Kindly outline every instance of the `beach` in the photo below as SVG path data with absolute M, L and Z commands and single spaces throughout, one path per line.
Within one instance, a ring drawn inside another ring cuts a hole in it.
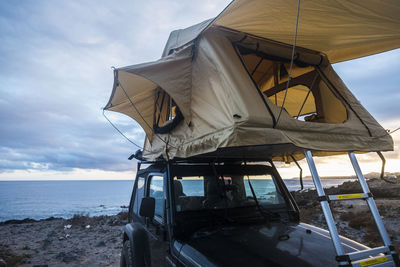
M 72 219 L 52 218 L 37 220 L 28 219 L 22 220 L 11 220 L 0 223 L 0 266 L 94 266 L 119 266 L 119 261 L 122 244 L 122 233 L 123 227 L 127 222 L 127 212 L 122 212 L 117 215 L 111 216 L 96 216 L 92 217 L 80 215 L 75 215 Z M 366 205 L 363 200 L 332 202 L 331 204 L 340 234 L 371 247 L 380 246 L 381 242 L 377 231 Z M 399 178 L 391 179 L 390 183 L 376 178 L 370 178 L 368 183 L 390 237 L 397 250 L 400 245 L 400 184 Z M 308 189 L 300 191 L 292 192 L 299 206 L 301 213 L 301 221 L 327 229 L 315 190 Z M 358 193 L 362 191 L 356 182 L 347 181 L 337 187 L 331 187 L 326 190 L 326 194 L 351 193 Z

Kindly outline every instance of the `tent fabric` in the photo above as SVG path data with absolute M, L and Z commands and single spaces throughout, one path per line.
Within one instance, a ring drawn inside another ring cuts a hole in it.
M 277 160 L 288 161 L 291 154 L 297 159 L 303 158 L 304 149 L 313 150 L 315 155 L 323 156 L 351 151 L 364 152 L 393 150 L 393 140 L 352 94 L 335 72 L 325 54 L 305 48 L 297 47 L 292 83 L 299 81 L 299 85 L 290 86 L 287 101 L 282 109 L 282 87 L 287 79 L 288 62 L 291 50 L 289 45 L 250 35 L 228 29 L 206 22 L 193 28 L 194 35 L 188 30 L 179 38 L 179 31 L 171 35 L 162 58 L 158 61 L 115 69 L 113 92 L 105 109 L 123 113 L 133 118 L 142 126 L 146 133 L 143 157 L 149 160 L 153 160 L 161 156 L 167 159 L 192 157 L 202 155 L 256 158 L 263 155 Z M 166 92 L 170 98 L 182 112 L 185 122 L 181 123 L 168 134 L 155 134 L 153 130 L 156 96 L 160 90 Z M 312 91 L 312 97 L 305 102 L 304 112 L 300 115 L 308 117 L 308 122 L 296 118 L 296 113 L 307 94 L 307 90 Z M 315 87 L 308 84 L 313 74 L 318 76 Z M 280 120 L 277 124 L 276 119 L 281 112 Z
M 400 2 L 396 0 L 380 1 L 373 0 L 351 1 L 346 0 L 328 1 L 309 0 L 301 1 L 299 23 L 296 46 L 325 53 L 332 64 L 395 49 L 400 47 Z M 216 18 L 204 21 L 185 29 L 173 31 L 164 49 L 163 56 L 167 56 L 171 49 L 178 48 L 197 38 L 203 31 L 212 26 L 219 26 L 286 44 L 292 45 L 296 22 L 297 0 L 234 0 Z
M 179 105 L 179 107 L 185 118 L 190 122 L 191 113 L 190 106 L 191 96 L 191 75 L 192 47 L 188 46 L 171 55 L 154 62 L 140 64 L 122 68 L 116 69 L 115 80 L 112 95 L 105 109 L 119 112 L 128 115 L 137 121 L 142 127 L 151 141 L 153 137 L 152 128 L 154 123 L 153 118 L 155 98 L 157 88 L 161 88 L 167 92 Z M 135 106 L 140 110 L 140 114 L 136 111 Z
M 331 63 L 335 63 L 386 51 L 400 47 L 400 2 L 396 0 L 379 1 L 373 0 L 365 0 L 361 1 L 349 0 L 323 1 L 313 0 L 301 1 L 300 8 L 299 22 L 296 45 L 305 48 L 325 53 L 328 57 Z M 216 18 L 213 24 L 225 27 L 264 38 L 292 45 L 295 30 L 298 0 L 235 0 Z
M 190 27 L 183 29 L 172 31 L 165 46 L 164 50 L 162 54 L 162 58 L 168 55 L 173 51 L 170 51 L 180 47 L 184 45 L 189 43 L 198 37 L 200 33 L 210 25 L 213 20 L 214 19 L 210 19 L 194 25 Z

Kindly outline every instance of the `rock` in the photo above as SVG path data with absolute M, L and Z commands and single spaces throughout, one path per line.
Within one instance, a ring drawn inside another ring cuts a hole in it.
M 20 224 L 27 223 L 38 222 L 38 221 L 33 219 L 27 218 L 26 218 L 22 220 L 9 220 L 1 223 L 6 225 L 9 224 Z
M 57 254 L 56 259 L 60 260 L 66 263 L 70 263 L 70 262 L 78 260 L 77 259 L 77 257 L 70 252 L 64 253 L 66 252 L 61 252 Z
M 47 249 L 47 248 L 52 242 L 53 241 L 49 238 L 47 238 L 42 241 L 43 242 L 42 247 L 43 249 Z
M 102 247 L 106 246 L 105 242 L 104 241 L 100 241 L 96 246 L 97 247 Z
M 128 212 L 121 212 L 117 214 L 117 216 L 120 220 L 127 221 L 129 217 L 129 216 Z
M 56 220 L 61 218 L 57 218 L 52 216 L 50 217 L 42 220 L 45 221 L 51 221 Z M 42 265 L 37 265 L 40 266 L 44 266 Z
M 65 239 L 64 236 L 60 236 L 59 239 L 60 240 L 64 240 Z
M 118 217 L 114 217 L 108 220 L 107 220 L 106 224 L 110 226 L 126 225 L 125 224 L 125 223 L 121 221 L 119 217 L 117 216 Z
M 73 226 L 70 224 L 66 225 L 65 224 L 64 229 L 69 229 Z
M 86 229 L 90 229 L 91 226 L 90 225 L 86 225 L 85 229 L 86 227 Z

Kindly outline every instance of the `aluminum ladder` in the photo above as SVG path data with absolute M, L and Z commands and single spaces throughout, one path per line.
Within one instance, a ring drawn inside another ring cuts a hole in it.
M 326 195 L 320 181 L 311 151 L 307 150 L 306 149 L 305 154 L 310 170 L 312 177 L 324 215 L 336 253 L 336 259 L 339 266 L 358 266 L 362 267 L 367 266 L 379 267 L 384 266 L 395 266 L 399 267 L 399 260 L 394 248 L 392 245 L 388 235 L 378 211 L 374 200 L 362 173 L 356 158 L 353 152 L 348 153 L 357 177 L 363 191 L 363 193 L 335 195 Z M 349 253 L 345 253 L 339 237 L 335 222 L 329 204 L 332 201 L 347 200 L 351 200 L 354 199 L 362 199 L 366 201 L 368 205 L 376 224 L 383 242 L 384 246 Z

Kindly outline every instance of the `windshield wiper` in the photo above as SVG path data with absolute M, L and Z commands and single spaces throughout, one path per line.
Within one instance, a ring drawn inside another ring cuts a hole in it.
M 261 214 L 262 212 L 264 215 L 268 215 L 269 217 L 266 219 L 278 219 L 280 218 L 280 214 L 278 212 L 274 212 L 258 204 L 258 206 L 257 207 Z
M 231 217 L 227 215 L 226 210 L 224 210 L 224 214 L 221 214 L 219 211 L 223 210 L 221 209 L 217 210 L 211 209 L 207 209 L 208 212 L 217 217 L 220 219 L 222 219 L 229 223 L 236 223 L 237 221 Z

